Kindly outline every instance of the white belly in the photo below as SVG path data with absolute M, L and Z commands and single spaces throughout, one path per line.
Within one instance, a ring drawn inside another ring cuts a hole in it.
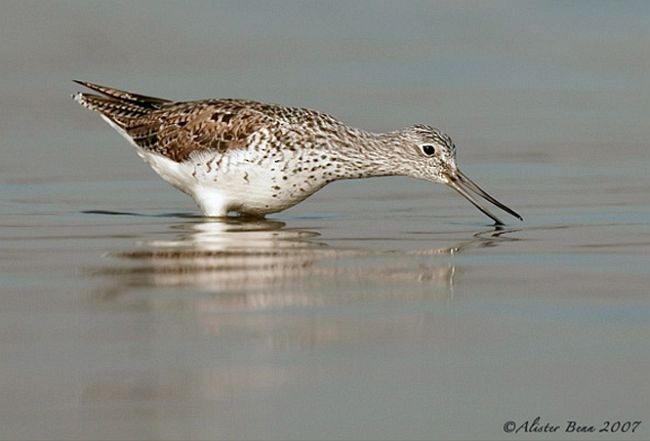
M 139 151 L 144 160 L 167 182 L 193 197 L 205 216 L 224 217 L 231 211 L 262 216 L 266 214 L 281 211 L 298 203 L 326 184 L 317 176 L 312 177 L 299 173 L 292 173 L 293 167 L 297 162 L 289 158 L 280 165 L 276 163 L 257 164 L 248 149 L 224 156 L 207 153 L 194 155 L 184 163 L 178 163 L 160 155 Z M 285 168 L 285 172 L 281 172 L 281 167 Z

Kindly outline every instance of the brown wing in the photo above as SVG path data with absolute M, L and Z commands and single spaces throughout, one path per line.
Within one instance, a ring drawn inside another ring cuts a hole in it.
M 126 131 L 144 138 L 133 139 L 137 142 L 152 143 L 157 140 L 157 145 L 152 147 L 154 151 L 178 162 L 185 160 L 195 151 L 204 150 L 211 150 L 223 153 L 232 149 L 241 149 L 247 147 L 247 139 L 254 133 L 265 127 L 269 127 L 278 123 L 272 117 L 252 107 L 251 103 L 235 100 L 216 100 L 210 101 L 181 103 L 177 105 L 159 112 L 153 112 L 151 116 L 157 119 L 157 123 L 149 126 L 152 130 L 144 130 L 145 134 L 135 133 L 144 129 L 136 128 Z
M 224 152 L 230 149 L 245 148 L 248 137 L 263 127 L 277 126 L 282 123 L 266 112 L 273 106 L 250 101 L 226 99 L 176 103 L 158 98 L 139 95 L 89 83 L 80 83 L 107 96 L 79 93 L 74 96 L 79 103 L 88 108 L 99 112 L 125 132 L 137 145 L 146 150 L 160 154 L 177 162 L 187 160 L 194 151 L 209 150 Z

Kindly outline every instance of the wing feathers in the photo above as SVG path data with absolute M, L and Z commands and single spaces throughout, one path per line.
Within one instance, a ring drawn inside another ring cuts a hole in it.
M 273 113 L 279 110 L 286 111 L 290 109 L 249 101 L 228 99 L 187 102 L 174 102 L 153 97 L 149 97 L 81 81 L 74 81 L 105 96 L 86 93 L 78 93 L 73 96 L 82 106 L 100 113 L 121 129 L 133 142 L 146 151 L 159 154 L 177 162 L 186 161 L 193 152 L 209 150 L 222 154 L 233 149 L 246 148 L 252 135 L 264 128 L 275 128 L 286 123 Z

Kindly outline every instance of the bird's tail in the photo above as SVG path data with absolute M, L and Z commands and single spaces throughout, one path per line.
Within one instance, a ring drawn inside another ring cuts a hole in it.
M 159 108 L 172 101 L 164 99 L 136 94 L 83 81 L 73 80 L 75 82 L 101 94 L 99 95 L 88 93 L 76 92 L 72 97 L 82 106 L 100 113 L 121 127 L 128 126 L 129 120 L 133 120 L 145 115 L 151 111 Z

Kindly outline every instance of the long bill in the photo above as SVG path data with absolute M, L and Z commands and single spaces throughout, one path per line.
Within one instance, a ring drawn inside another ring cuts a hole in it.
M 476 200 L 467 190 L 471 191 L 518 219 L 523 221 L 523 218 L 516 212 L 503 204 L 490 195 L 460 171 L 460 170 L 456 170 L 455 172 L 447 174 L 447 185 L 455 190 L 462 196 L 483 213 L 495 221 L 496 225 L 505 225 L 499 218 L 486 208 L 479 204 Z

